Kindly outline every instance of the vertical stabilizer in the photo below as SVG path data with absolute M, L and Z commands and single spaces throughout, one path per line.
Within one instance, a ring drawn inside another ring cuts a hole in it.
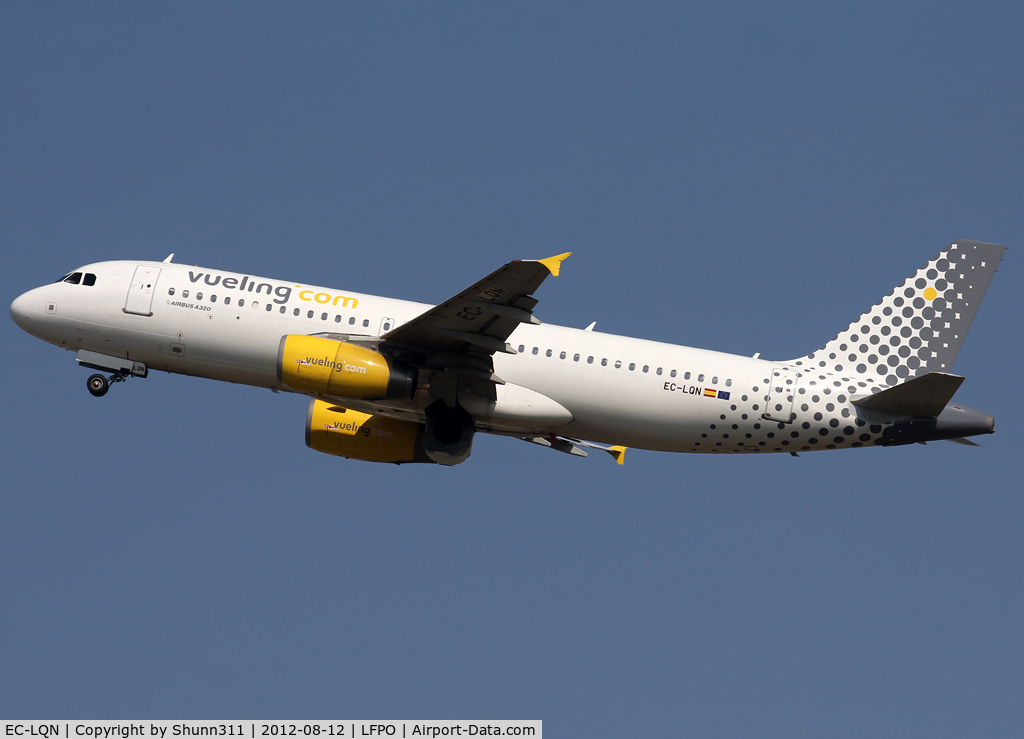
M 909 378 L 933 372 L 949 373 L 1003 254 L 1005 246 L 969 240 L 960 240 L 951 244 L 924 265 L 820 350 L 790 363 L 805 367 L 869 376 L 882 383 L 895 385 Z

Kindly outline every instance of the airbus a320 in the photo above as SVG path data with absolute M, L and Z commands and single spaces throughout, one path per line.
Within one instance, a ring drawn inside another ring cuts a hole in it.
M 29 334 L 74 353 L 80 365 L 97 371 L 88 378 L 89 393 L 102 397 L 113 384 L 159 370 L 309 396 L 305 443 L 316 451 L 369 462 L 459 464 L 469 457 L 476 432 L 517 438 L 581 457 L 592 449 L 607 451 L 621 465 L 627 447 L 670 452 L 725 454 L 794 453 L 948 440 L 971 445 L 970 437 L 994 432 L 994 417 L 952 399 L 964 379 L 950 371 L 1006 247 L 963 239 L 947 246 L 820 349 L 792 360 L 772 361 L 633 338 L 540 323 L 534 314 L 537 290 L 549 275 L 558 276 L 565 254 L 535 261 L 513 261 L 437 306 L 231 272 L 156 261 L 110 261 L 84 265 L 53 283 L 26 292 L 11 304 L 12 319 Z

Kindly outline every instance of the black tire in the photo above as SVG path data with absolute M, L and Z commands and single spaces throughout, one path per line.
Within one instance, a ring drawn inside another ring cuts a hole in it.
M 109 388 L 109 384 L 107 378 L 99 374 L 94 374 L 89 377 L 87 381 L 87 387 L 90 393 L 96 397 L 101 397 L 105 395 Z

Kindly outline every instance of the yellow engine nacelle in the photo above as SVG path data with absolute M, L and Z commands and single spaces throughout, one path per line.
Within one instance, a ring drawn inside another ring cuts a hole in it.
M 402 464 L 413 462 L 433 463 L 424 451 L 422 440 L 424 424 L 402 421 L 343 408 L 330 403 L 314 399 L 310 402 L 307 413 L 306 444 L 314 450 L 328 454 L 366 461 Z
M 309 335 L 287 335 L 281 338 L 278 361 L 278 380 L 282 386 L 299 392 L 359 398 L 411 399 L 415 393 L 417 372 L 414 367 L 392 359 L 372 350 L 344 342 Z

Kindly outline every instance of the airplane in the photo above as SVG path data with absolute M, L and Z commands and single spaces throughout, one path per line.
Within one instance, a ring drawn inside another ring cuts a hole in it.
M 791 360 L 773 361 L 634 338 L 541 323 L 534 315 L 535 292 L 548 276 L 558 276 L 567 253 L 545 259 L 512 261 L 437 306 L 175 263 L 172 254 L 162 261 L 109 261 L 81 266 L 56 282 L 26 292 L 11 303 L 11 318 L 29 334 L 76 354 L 79 365 L 98 371 L 87 379 L 88 392 L 102 397 L 112 384 L 159 370 L 309 396 L 305 427 L 306 445 L 319 452 L 371 462 L 459 464 L 469 458 L 476 432 L 513 437 L 576 456 L 602 449 L 622 465 L 626 448 L 707 454 L 788 453 L 921 443 L 940 439 L 976 446 L 968 437 L 995 432 L 993 416 L 952 400 L 964 379 L 950 371 L 1006 247 L 963 239 L 950 244 L 818 350 Z

